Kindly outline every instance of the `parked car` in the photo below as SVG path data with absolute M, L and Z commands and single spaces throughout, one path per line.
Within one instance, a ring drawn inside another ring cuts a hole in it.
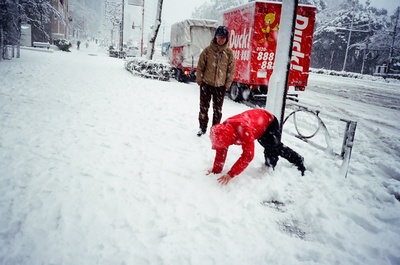
M 138 56 L 139 52 L 139 48 L 135 46 L 129 46 L 126 51 L 126 57 L 134 57 Z
M 114 57 L 118 58 L 119 57 L 119 53 L 118 50 L 116 50 L 113 46 L 109 46 L 108 52 L 109 50 L 109 55 L 110 57 Z

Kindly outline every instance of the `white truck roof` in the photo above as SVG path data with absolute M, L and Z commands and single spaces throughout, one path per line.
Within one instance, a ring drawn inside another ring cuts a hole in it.
M 202 36 L 201 29 L 204 28 L 204 32 L 206 36 L 210 34 L 209 28 L 214 28 L 215 30 L 218 26 L 218 22 L 216 20 L 196 19 L 187 19 L 180 22 L 174 23 L 171 27 L 171 47 L 183 46 L 189 44 L 197 43 L 199 41 L 195 38 Z M 193 34 L 193 28 L 195 28 L 196 34 Z M 203 41 L 198 40 L 202 43 Z M 207 41 L 208 43 L 211 39 Z

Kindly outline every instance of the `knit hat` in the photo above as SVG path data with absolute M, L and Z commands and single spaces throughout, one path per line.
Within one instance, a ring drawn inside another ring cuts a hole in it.
M 215 36 L 224 36 L 222 37 L 228 38 L 228 28 L 224 26 L 219 26 L 216 31 L 215 34 Z
M 219 26 L 216 31 L 215 34 L 214 38 L 214 42 L 217 43 L 216 41 L 216 37 L 218 36 L 222 36 L 226 38 L 226 40 L 224 44 L 228 42 L 228 28 L 224 26 Z
M 212 145 L 212 149 L 216 150 L 217 149 L 226 148 L 233 144 L 236 138 L 235 131 L 232 125 L 228 123 L 223 123 L 225 124 L 217 124 L 212 127 L 210 133 L 210 137 Z

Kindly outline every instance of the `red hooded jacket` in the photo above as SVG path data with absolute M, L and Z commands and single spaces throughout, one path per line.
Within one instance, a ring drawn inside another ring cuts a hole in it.
M 263 109 L 252 109 L 229 118 L 221 124 L 214 125 L 211 129 L 210 136 L 212 144 L 212 149 L 216 150 L 216 154 L 212 171 L 214 173 L 220 173 L 224 166 L 229 146 L 233 144 L 242 146 L 243 151 L 240 157 L 232 167 L 228 174 L 233 177 L 239 174 L 247 167 L 254 157 L 254 141 L 262 136 L 274 119 L 274 115 Z

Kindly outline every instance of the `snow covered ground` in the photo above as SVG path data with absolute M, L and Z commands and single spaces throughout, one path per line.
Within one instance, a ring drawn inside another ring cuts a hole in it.
M 278 264 L 360 264 L 367 265 L 400 264 L 400 142 L 399 103 L 400 85 L 381 82 L 311 74 L 309 87 L 300 96 L 300 102 L 318 108 L 332 138 L 328 145 L 339 152 L 343 137 L 344 123 L 334 119 L 330 115 L 347 118 L 358 122 L 349 171 L 346 179 L 341 171 L 342 159 L 290 135 L 294 123 L 289 119 L 284 127 L 283 142 L 304 156 L 307 170 L 303 178 L 290 163 L 281 159 L 273 172 L 263 167 L 262 148 L 257 145 L 255 158 L 246 170 L 224 187 L 217 183 L 217 175 L 205 176 L 206 171 L 211 168 L 214 156 L 208 136 L 197 138 L 198 85 L 150 80 L 134 76 L 124 69 L 123 60 L 107 57 L 105 53 L 95 47 L 67 53 L 58 51 L 51 53 L 23 50 L 21 58 L 0 62 L 0 264 L 60 265 L 81 264 L 190 265 L 227 264 L 231 265 Z M 235 103 L 226 99 L 223 110 L 223 119 L 248 109 L 247 105 Z M 313 132 L 317 123 L 310 114 L 298 114 L 297 119 L 302 130 Z M 230 147 L 224 173 L 235 162 L 241 152 L 240 147 Z M 380 104 L 378 95 L 393 95 L 393 103 Z M 377 91 L 370 101 L 364 101 L 363 89 Z M 324 135 L 313 140 L 324 145 Z M 288 104 L 287 113 L 294 107 Z

